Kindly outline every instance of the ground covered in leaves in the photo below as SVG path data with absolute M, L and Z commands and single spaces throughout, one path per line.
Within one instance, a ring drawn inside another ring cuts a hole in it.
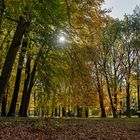
M 90 119 L 82 118 L 70 118 L 52 119 L 44 118 L 46 119 L 36 118 L 0 118 L 0 140 L 140 140 L 140 119 L 136 118 L 128 119 L 102 119 L 88 118 Z

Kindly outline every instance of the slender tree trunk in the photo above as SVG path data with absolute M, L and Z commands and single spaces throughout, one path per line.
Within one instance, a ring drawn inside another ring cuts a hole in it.
M 4 0 L 0 0 L 0 35 L 1 33 L 1 28 L 3 15 L 5 7 Z
M 89 115 L 89 110 L 87 106 L 85 109 L 85 117 L 88 117 Z
M 17 103 L 18 95 L 20 86 L 20 82 L 21 78 L 22 70 L 24 59 L 26 53 L 28 42 L 26 38 L 24 38 L 22 45 L 22 46 L 19 59 L 17 71 L 15 85 L 12 99 L 10 107 L 8 114 L 8 116 L 15 116 L 16 105 Z
M 130 76 L 131 70 L 130 57 L 130 49 L 129 47 L 128 54 L 128 69 L 126 81 L 126 113 L 127 117 L 131 117 L 130 106 Z
M 60 118 L 61 114 L 61 109 L 59 105 L 58 111 L 58 115 Z
M 82 107 L 79 107 L 77 104 L 77 117 L 82 117 Z
M 51 117 L 54 117 L 54 109 L 52 107 Z
M 115 112 L 117 112 L 118 99 L 117 98 L 117 72 L 115 66 L 116 62 L 114 62 L 114 88 L 113 86 L 114 90 L 114 104 Z
M 95 62 L 96 75 L 97 81 L 97 87 L 99 98 L 100 105 L 101 111 L 101 117 L 104 118 L 106 117 L 106 114 L 104 106 L 103 93 L 103 88 L 100 81 L 99 76 L 97 65 Z
M 24 87 L 22 96 L 20 108 L 19 112 L 19 116 L 23 116 L 22 115 L 24 111 L 23 112 L 24 104 L 25 99 L 26 101 L 26 96 L 28 89 L 28 87 L 30 79 L 30 67 L 31 59 L 29 54 L 27 54 L 26 68 L 26 72 L 24 84 Z
M 66 111 L 64 107 L 62 107 L 62 117 L 65 117 L 66 115 Z
M 41 113 L 41 117 L 44 117 L 45 113 L 44 112 L 44 108 L 42 108 Z
M 55 103 L 56 95 L 56 91 L 55 88 L 52 94 L 52 104 L 51 102 L 52 106 L 52 117 L 56 116 L 55 115 Z
M 139 112 L 140 110 L 140 71 L 139 64 L 140 66 L 139 60 L 138 56 L 139 57 L 138 55 L 137 58 L 137 87 L 138 101 L 138 110 Z M 138 114 L 139 119 L 140 117 L 140 112 Z
M 130 84 L 128 80 L 126 83 L 126 111 L 127 117 L 131 117 L 130 108 Z
M 1 112 L 2 110 L 1 116 L 6 116 L 6 108 L 7 100 L 7 96 L 6 94 L 3 98 L 2 105 L 2 107 Z
M 77 107 L 77 117 L 80 117 L 80 110 L 78 104 Z
M 8 86 L 7 88 L 6 95 L 4 97 L 2 103 L 1 112 L 1 116 L 6 116 L 7 115 L 6 110 L 7 101 L 8 93 Z
M 115 109 L 112 98 L 111 93 L 109 81 L 108 76 L 106 70 L 106 64 L 104 64 L 105 74 L 105 75 L 107 86 L 108 93 L 110 101 L 112 111 L 114 119 L 115 118 L 117 118 L 117 113 L 116 115 Z
M 55 117 L 57 117 L 57 108 L 55 108 Z
M 103 89 L 102 88 L 98 89 L 101 91 L 98 91 L 99 95 L 99 99 L 101 111 L 101 117 L 104 118 L 106 117 L 106 114 L 104 106 L 103 97 Z
M 106 75 L 107 88 L 110 101 L 113 115 L 114 118 L 117 118 L 117 113 L 116 115 L 115 109 L 112 98 L 111 93 L 110 87 L 109 84 L 108 77 Z
M 11 75 L 12 68 L 16 57 L 16 55 L 20 45 L 22 37 L 26 30 L 29 25 L 29 23 L 25 21 L 26 20 L 22 17 L 20 17 L 17 27 L 15 34 L 13 38 L 13 40 L 11 44 L 7 54 L 6 57 L 2 71 L 0 79 L 0 103 L 1 103 L 3 98 L 5 95 L 5 91 L 7 87 L 8 82 Z
M 29 84 L 27 90 L 26 94 L 25 92 L 25 97 L 24 98 L 21 102 L 20 111 L 19 112 L 19 116 L 26 117 L 27 117 L 27 112 L 29 104 L 30 98 L 31 93 L 33 85 L 34 85 L 34 79 L 36 71 L 36 70 L 38 63 L 38 58 L 40 57 L 37 57 L 34 64 L 33 69 L 31 73 Z
M 140 110 L 140 85 L 137 85 L 138 98 L 138 110 L 139 112 Z M 138 114 L 139 119 L 140 117 L 140 112 Z
M 71 117 L 71 113 L 70 109 L 68 109 L 68 113 L 67 116 L 70 117 Z
M 117 61 L 116 59 L 117 57 L 116 51 L 113 45 L 112 59 L 113 57 L 113 72 L 114 70 L 113 77 L 113 82 L 114 80 L 113 84 L 114 96 L 114 104 L 115 112 L 117 112 L 117 107 L 118 103 L 117 94 L 118 94 L 117 89 L 117 70 L 118 68 L 116 67 Z
M 36 96 L 34 91 L 34 116 L 36 116 Z

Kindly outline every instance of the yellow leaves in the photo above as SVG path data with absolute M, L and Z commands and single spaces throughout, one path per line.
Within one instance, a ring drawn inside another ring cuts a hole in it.
M 101 33 L 102 28 L 101 27 L 104 23 L 104 19 L 101 17 L 100 12 L 100 7 L 99 9 L 98 4 L 100 4 L 104 1 L 92 1 L 94 0 L 85 1 L 83 0 L 80 4 L 80 0 L 79 3 L 79 5 L 72 15 L 72 20 L 71 18 L 74 27 L 76 28 L 77 34 L 75 34 L 74 41 L 78 46 L 82 48 L 88 46 L 92 46 L 94 47 L 99 45 L 100 43 L 100 38 L 102 31 Z M 93 4 L 88 4 L 91 3 Z

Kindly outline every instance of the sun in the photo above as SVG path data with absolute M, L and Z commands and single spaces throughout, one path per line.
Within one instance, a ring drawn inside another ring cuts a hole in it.
M 67 40 L 66 39 L 64 36 L 60 36 L 59 38 L 59 42 L 62 43 L 63 43 Z

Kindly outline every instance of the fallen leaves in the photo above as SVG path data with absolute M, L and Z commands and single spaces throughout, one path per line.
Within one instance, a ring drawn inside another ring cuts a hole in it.
M 0 121 L 0 140 L 136 140 L 140 139 L 140 120 L 138 119 L 97 119 L 76 119 L 78 118 L 72 119 L 50 119 L 45 120 L 26 118 L 27 119 L 21 118 L 23 119 L 16 118 L 15 119 L 9 120 Z

